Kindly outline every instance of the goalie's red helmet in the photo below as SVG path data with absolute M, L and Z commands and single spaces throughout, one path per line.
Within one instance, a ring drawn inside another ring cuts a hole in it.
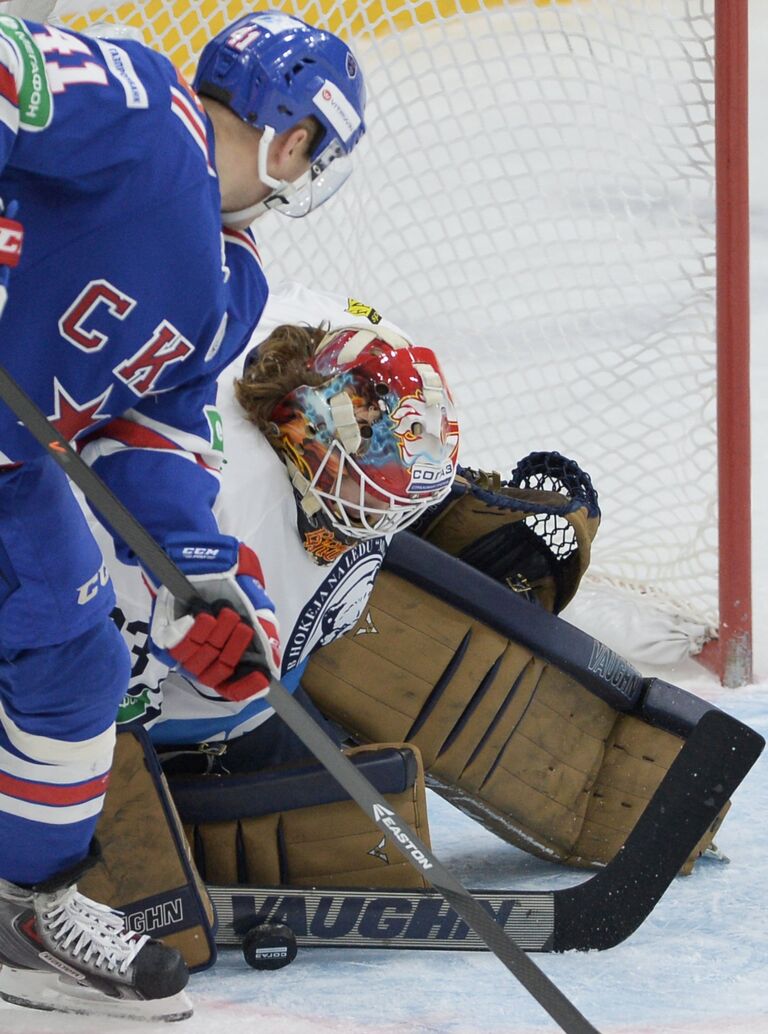
M 280 400 L 271 415 L 277 431 L 275 442 L 289 468 L 301 511 L 311 526 L 331 529 L 337 539 L 344 543 L 393 533 L 407 527 L 448 493 L 456 472 L 459 436 L 452 398 L 433 350 L 414 345 L 390 331 L 345 328 L 325 334 L 308 367 L 326 379 L 318 386 L 302 385 Z

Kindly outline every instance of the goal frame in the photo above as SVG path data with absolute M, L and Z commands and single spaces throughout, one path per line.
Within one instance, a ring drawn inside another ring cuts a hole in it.
M 715 673 L 726 687 L 737 687 L 753 681 L 751 562 L 750 298 L 748 95 L 748 0 L 715 0 L 715 122 L 717 421 L 718 500 L 718 638 L 707 642 L 696 659 Z

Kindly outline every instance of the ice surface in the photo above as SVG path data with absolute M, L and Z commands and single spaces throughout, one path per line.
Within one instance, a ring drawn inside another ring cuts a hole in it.
M 731 863 L 704 859 L 690 877 L 677 879 L 652 914 L 632 937 L 611 951 L 531 956 L 603 1034 L 768 1034 L 768 933 L 765 922 L 763 869 L 768 838 L 768 765 L 762 758 L 736 795 L 717 842 Z M 303 949 L 291 967 L 271 973 L 250 970 L 237 949 L 223 950 L 215 969 L 191 978 L 196 1014 L 178 1030 L 188 1034 L 520 1034 L 557 1029 L 494 957 L 482 953 Z M 584 877 L 527 856 L 480 829 L 439 798 L 430 797 L 435 852 L 467 886 L 543 889 L 574 884 Z M 691 669 L 687 677 L 678 679 L 768 735 L 768 682 L 739 692 L 719 690 L 710 678 Z M 0 1005 L 1 1034 L 102 1034 L 104 1021 L 39 1013 Z M 112 1021 L 109 1034 L 157 1034 L 167 1026 Z

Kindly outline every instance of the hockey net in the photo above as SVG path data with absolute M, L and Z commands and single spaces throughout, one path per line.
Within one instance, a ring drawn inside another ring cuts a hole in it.
M 735 622 L 723 596 L 722 573 L 730 563 L 718 506 L 718 396 L 715 102 L 715 0 L 297 0 L 279 6 L 345 37 L 357 52 L 369 86 L 368 133 L 357 151 L 355 176 L 339 195 L 306 221 L 267 216 L 255 227 L 271 283 L 291 278 L 370 303 L 440 354 L 457 398 L 463 431 L 462 463 L 506 473 L 528 450 L 557 449 L 589 471 L 600 495 L 604 518 L 578 609 L 565 614 L 637 661 L 670 662 L 694 652 Z M 252 8 L 239 0 L 58 1 L 3 5 L 28 17 L 43 14 L 79 30 L 108 21 L 131 27 L 191 76 L 197 54 L 209 36 Z M 721 675 L 734 684 L 749 678 L 748 619 L 727 658 L 720 656 Z M 731 460 L 748 465 L 748 435 Z

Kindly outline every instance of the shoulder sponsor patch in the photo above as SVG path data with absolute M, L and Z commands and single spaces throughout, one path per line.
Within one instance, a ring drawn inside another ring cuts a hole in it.
M 22 21 L 12 16 L 2 15 L 0 19 L 0 32 L 13 44 L 20 56 L 22 72 L 22 80 L 18 90 L 19 102 L 19 118 L 21 127 L 29 131 L 42 131 L 50 125 L 53 115 L 53 97 L 47 77 L 44 57 L 32 35 Z
M 149 105 L 147 92 L 133 65 L 129 55 L 123 48 L 108 40 L 95 40 L 97 45 L 101 51 L 111 73 L 123 89 L 126 99 L 126 107 L 133 109 L 147 109 Z

